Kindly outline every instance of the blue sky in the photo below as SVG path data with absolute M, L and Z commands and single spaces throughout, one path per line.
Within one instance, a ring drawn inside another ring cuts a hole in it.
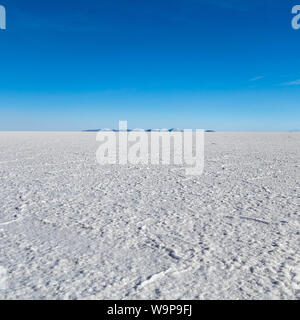
M 166 128 L 173 127 L 214 129 L 220 131 L 286 131 L 300 128 L 300 30 L 293 30 L 291 26 L 292 15 L 291 10 L 300 0 L 129 0 L 35 0 L 0 0 L 0 4 L 7 8 L 7 30 L 0 30 L 0 130 L 75 130 L 118 127 L 118 120 L 127 120 L 131 128 Z

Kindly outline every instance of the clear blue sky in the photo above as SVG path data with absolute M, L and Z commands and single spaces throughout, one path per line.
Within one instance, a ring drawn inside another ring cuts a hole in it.
M 214 129 L 220 131 L 281 131 L 300 129 L 300 31 L 293 30 L 291 26 L 293 4 L 300 4 L 299 0 L 86 0 L 0 0 L 7 10 L 7 30 L 0 30 L 0 130 L 75 130 L 118 127 L 118 120 L 129 120 L 129 127 L 147 128 L 170 127 Z

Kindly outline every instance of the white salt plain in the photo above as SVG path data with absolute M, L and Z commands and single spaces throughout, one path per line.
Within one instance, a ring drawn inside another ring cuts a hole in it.
M 205 135 L 205 167 L 203 175 L 198 177 L 187 176 L 181 168 L 169 166 L 101 166 L 97 163 L 95 154 L 98 146 L 95 133 L 28 133 L 0 132 L 0 256 L 1 276 L 0 299 L 300 299 L 300 252 L 299 185 L 300 133 L 211 133 Z

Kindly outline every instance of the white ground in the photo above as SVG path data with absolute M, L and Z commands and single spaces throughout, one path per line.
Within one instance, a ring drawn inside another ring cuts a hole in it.
M 300 299 L 300 263 L 299 180 L 300 134 L 296 133 L 218 133 L 206 134 L 206 158 L 204 175 L 197 177 L 187 177 L 181 168 L 158 166 L 107 166 L 103 167 L 96 163 L 95 153 L 98 146 L 93 133 L 2 133 L 0 135 L 0 264 L 2 272 L 0 298 L 9 299 L 225 299 Z M 7 274 L 6 289 L 3 285 L 3 275 Z

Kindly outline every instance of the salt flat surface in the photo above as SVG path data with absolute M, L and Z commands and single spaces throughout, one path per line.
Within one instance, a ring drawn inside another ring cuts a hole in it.
M 95 133 L 9 133 L 1 132 L 0 138 L 0 270 L 7 270 L 6 288 L 0 288 L 0 299 L 278 299 L 300 299 L 300 266 L 299 179 L 300 133 L 211 133 L 205 135 L 205 170 L 201 177 L 186 176 L 182 168 L 169 166 L 101 166 L 97 164 L 95 154 L 98 146 Z

